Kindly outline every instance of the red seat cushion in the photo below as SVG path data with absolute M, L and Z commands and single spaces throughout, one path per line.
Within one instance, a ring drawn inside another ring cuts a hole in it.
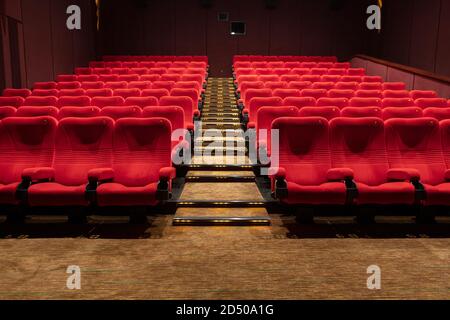
M 0 204 L 9 204 L 13 205 L 18 203 L 18 201 L 16 198 L 16 190 L 20 183 L 18 181 L 17 183 L 13 183 L 5 185 L 1 184 L 0 185 Z
M 288 204 L 301 204 L 318 205 L 322 204 L 335 205 L 341 205 L 345 203 L 346 199 L 346 187 L 344 183 L 338 182 L 334 182 L 326 183 L 319 185 L 311 185 L 307 186 L 301 185 L 295 183 L 289 182 L 288 185 L 288 198 L 284 201 Z
M 370 186 L 366 184 L 357 182 L 357 187 L 359 194 L 357 200 L 358 204 L 364 205 L 365 204 L 384 204 L 388 205 L 399 204 L 413 204 L 415 199 L 415 189 L 413 185 L 409 182 L 395 182 L 385 183 L 380 185 L 374 186 Z
M 157 183 L 152 183 L 142 187 L 128 187 L 118 183 L 107 183 L 99 186 L 97 190 L 97 202 L 99 206 L 152 206 L 157 204 L 156 195 Z
M 88 202 L 85 196 L 86 185 L 74 186 L 66 186 L 61 184 L 55 183 L 42 183 L 40 184 L 36 184 L 31 186 L 28 191 L 28 201 L 31 206 L 84 206 L 88 204 Z

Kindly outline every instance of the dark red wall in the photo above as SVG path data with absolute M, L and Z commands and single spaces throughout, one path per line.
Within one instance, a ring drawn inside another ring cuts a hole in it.
M 393 0 L 384 2 L 382 25 L 382 32 L 379 34 L 371 32 L 368 36 L 370 40 L 366 48 L 366 53 L 373 56 L 403 64 L 423 69 L 440 74 L 450 76 L 450 1 L 446 0 Z
M 331 5 L 336 0 L 278 0 L 276 9 L 267 9 L 265 0 L 211 0 L 212 6 L 208 8 L 201 7 L 201 0 L 165 0 L 131 1 L 109 0 L 102 3 L 101 45 L 103 54 L 144 54 L 209 55 L 213 76 L 230 75 L 232 56 L 236 54 L 305 55 L 336 55 L 345 60 L 362 51 L 362 36 L 365 26 L 365 8 L 362 1 L 342 0 L 343 8 L 333 11 Z M 230 21 L 245 21 L 247 25 L 247 36 L 230 36 L 229 22 L 218 22 L 217 15 L 221 11 L 230 12 Z M 146 6 L 138 6 L 142 2 Z

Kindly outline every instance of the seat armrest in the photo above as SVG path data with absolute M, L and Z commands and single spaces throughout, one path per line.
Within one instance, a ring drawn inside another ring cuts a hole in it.
M 254 122 L 250 122 L 247 124 L 247 128 L 250 129 L 255 129 L 256 127 L 256 123 Z
M 244 108 L 242 112 L 244 114 L 248 114 L 249 112 L 250 111 L 246 108 Z
M 327 173 L 327 180 L 330 181 L 336 181 L 349 180 L 347 179 L 353 180 L 354 176 L 354 172 L 352 169 L 348 168 L 332 168 L 334 169 L 330 169 Z
M 114 179 L 114 170 L 111 168 L 95 168 L 97 169 L 93 169 L 88 172 L 88 179 L 90 183 L 96 183 L 101 182 L 110 181 Z
M 32 181 L 53 180 L 55 177 L 55 172 L 54 168 L 48 167 L 36 167 L 38 168 L 33 168 L 25 169 L 22 174 L 22 179 L 30 181 Z
M 196 116 L 198 118 L 200 116 L 200 112 L 197 108 L 196 111 L 195 109 L 193 113 L 195 118 Z
M 176 169 L 173 167 L 163 167 L 165 168 L 161 168 L 159 173 L 160 179 L 160 180 L 165 181 L 169 181 L 175 178 L 176 176 Z
M 190 123 L 186 125 L 186 129 L 189 131 L 193 131 L 195 127 L 193 126 L 195 125 Z
M 420 174 L 418 170 L 417 169 L 407 168 L 396 168 L 388 170 L 387 175 L 387 179 L 391 181 L 419 181 L 420 179 Z
M 280 179 L 286 179 L 286 172 L 285 168 L 281 167 L 271 167 L 273 168 L 269 168 L 269 175 L 271 178 Z
M 450 169 L 449 169 L 445 171 L 445 179 L 448 181 L 450 181 Z

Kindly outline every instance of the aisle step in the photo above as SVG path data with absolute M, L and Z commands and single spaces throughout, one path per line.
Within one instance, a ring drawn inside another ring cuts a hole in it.
M 199 217 L 196 216 L 192 217 L 174 217 L 173 222 L 173 226 L 270 226 L 272 221 L 270 217 L 266 216 L 262 216 L 236 217 L 213 217 L 215 216 L 207 217 Z

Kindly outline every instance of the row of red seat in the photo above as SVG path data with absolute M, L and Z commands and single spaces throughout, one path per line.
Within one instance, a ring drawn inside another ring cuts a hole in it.
M 176 174 L 171 162 L 171 123 L 165 118 L 147 118 L 143 119 L 133 118 L 114 120 L 108 117 L 82 118 L 69 118 L 58 121 L 52 117 L 20 118 L 12 117 L 0 121 L 0 205 L 26 204 L 32 207 L 56 207 L 60 206 L 83 207 L 93 204 L 103 207 L 126 206 L 154 206 L 161 200 L 168 200 L 172 181 Z
M 176 74 L 181 75 L 196 74 L 205 75 L 207 69 L 201 68 L 139 68 L 132 69 L 122 68 L 95 68 L 83 67 L 79 67 L 75 69 L 75 75 L 139 75 L 153 75 Z
M 235 55 L 233 58 L 233 64 L 240 61 L 250 61 L 248 62 L 264 61 L 268 62 L 275 61 L 281 61 L 286 62 L 290 61 L 309 62 L 337 62 L 337 57 L 333 56 L 298 56 L 286 55 L 276 56 L 254 55 Z
M 90 68 L 126 68 L 130 69 L 141 68 L 145 69 L 154 68 L 202 68 L 206 69 L 208 66 L 206 62 L 196 61 L 191 62 L 185 61 L 177 61 L 173 62 L 169 61 L 146 61 L 142 62 L 132 61 L 116 61 L 112 62 L 100 61 L 92 61 L 88 64 Z
M 102 60 L 106 62 L 125 61 L 129 62 L 129 61 L 133 62 L 137 61 L 138 62 L 144 62 L 148 61 L 153 62 L 165 61 L 176 62 L 180 61 L 195 62 L 199 61 L 208 63 L 208 56 L 147 56 L 139 55 L 141 56 L 123 55 L 107 55 L 103 56 Z
M 203 75 L 197 74 L 180 75 L 176 74 L 167 74 L 161 75 L 157 74 L 149 75 L 141 75 L 135 74 L 119 75 L 113 74 L 115 75 L 61 75 L 57 76 L 57 82 L 82 82 L 80 83 L 89 82 L 113 82 L 117 81 L 136 82 L 138 81 L 143 82 L 173 81 L 186 81 L 184 82 L 193 81 L 198 82 L 199 86 L 203 86 L 205 78 Z M 52 84 L 48 82 L 38 82 L 37 85 L 41 87 L 44 83 L 51 87 Z
M 278 198 L 290 205 L 343 205 L 347 204 L 370 205 L 405 205 L 424 204 L 428 206 L 450 206 L 450 119 L 439 122 L 432 118 L 404 119 L 392 119 L 385 122 L 378 118 L 339 118 L 329 121 L 319 117 L 298 118 L 286 117 L 275 120 L 272 125 L 272 130 L 279 129 L 279 164 L 277 168 L 272 168 L 273 190 Z
M 234 72 L 234 76 L 235 80 L 242 76 L 253 76 L 272 75 L 276 75 L 280 76 L 285 75 L 297 76 L 308 75 L 316 75 L 323 76 L 321 75 L 338 76 L 365 76 L 365 69 L 359 68 L 255 68 L 257 69 L 249 68 L 239 68 Z

